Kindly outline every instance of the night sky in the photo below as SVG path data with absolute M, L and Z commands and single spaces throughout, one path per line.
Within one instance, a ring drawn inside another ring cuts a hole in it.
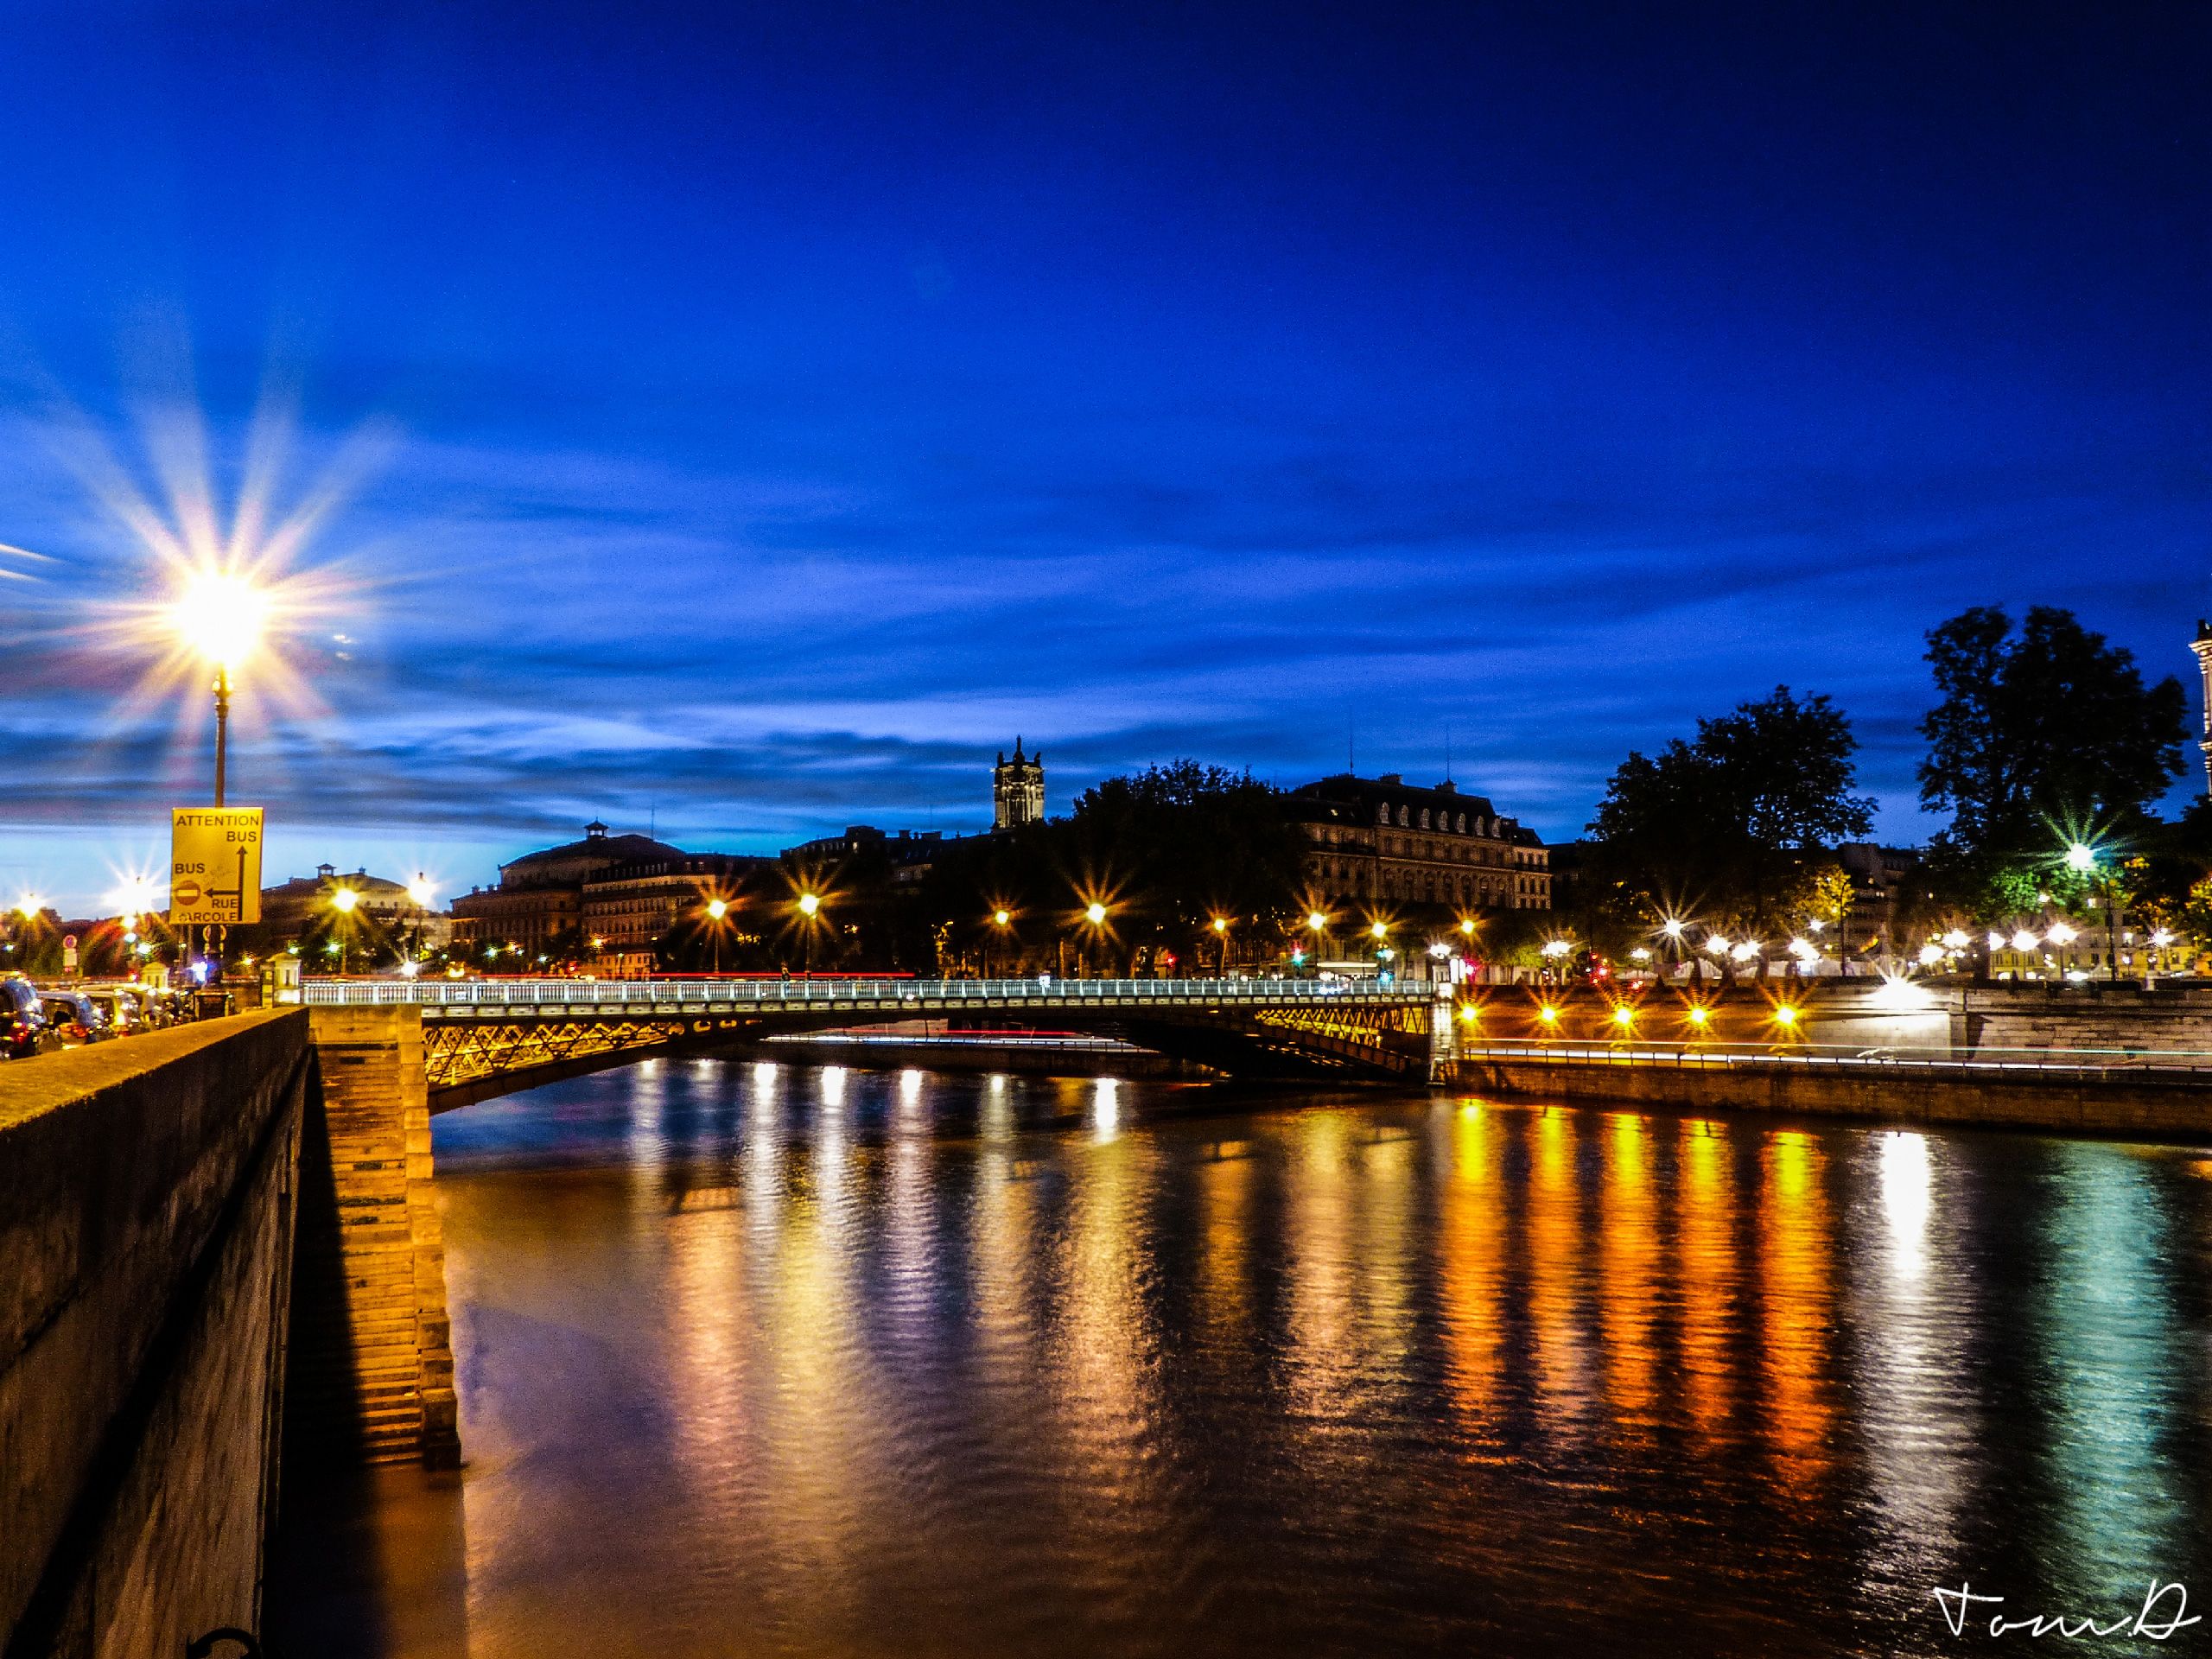
M 271 809 L 271 881 L 326 860 L 461 888 L 592 817 L 702 849 L 767 849 L 853 822 L 957 830 L 988 822 L 988 761 L 1019 734 L 1046 750 L 1052 810 L 1098 776 L 1185 753 L 1293 785 L 1344 767 L 1454 776 L 1556 840 L 1579 834 L 1614 764 L 1778 683 L 1833 694 L 1855 719 L 1885 836 L 1919 840 L 1914 725 L 1929 700 L 1921 632 L 1969 603 L 2070 605 L 2161 674 L 2191 676 L 2212 501 L 2212 27 L 2201 6 L 1062 8 L 1058 6 L 125 7 L 11 6 L 0 24 L 8 160 L 0 175 L 0 541 L 45 557 L 0 553 L 0 882 L 92 909 L 115 868 L 161 857 L 168 805 L 206 790 L 209 721 L 201 689 L 144 685 L 152 654 L 103 626 L 103 605 L 154 595 L 157 565 L 110 506 L 116 484 L 330 505 L 296 558 L 325 601 L 284 643 L 296 685 L 245 674 L 232 798 Z

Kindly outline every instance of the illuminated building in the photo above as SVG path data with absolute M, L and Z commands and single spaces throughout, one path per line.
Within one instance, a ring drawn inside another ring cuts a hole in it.
M 1332 904 L 1375 903 L 1427 904 L 1461 909 L 1550 909 L 1549 850 L 1531 830 L 1498 813 L 1488 798 L 1461 793 L 1448 781 L 1429 788 L 1406 785 L 1398 773 L 1369 780 L 1342 773 L 1293 791 L 1290 806 L 1306 838 L 1306 876 L 1315 894 Z
M 535 954 L 569 929 L 582 931 L 585 882 L 620 865 L 686 858 L 682 850 L 640 835 L 609 836 L 607 824 L 595 821 L 587 826 L 584 839 L 531 853 L 501 866 L 499 885 L 456 897 L 451 905 L 456 944 L 519 944 L 526 953 Z
M 993 773 L 994 830 L 1001 833 L 1045 818 L 1045 789 L 1041 753 L 1025 757 L 1019 736 L 1012 761 L 1001 751 Z

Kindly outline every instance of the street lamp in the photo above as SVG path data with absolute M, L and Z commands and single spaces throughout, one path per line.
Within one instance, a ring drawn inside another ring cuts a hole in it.
M 190 578 L 171 607 L 171 624 L 184 644 L 215 671 L 213 689 L 217 725 L 214 778 L 214 805 L 225 804 L 228 721 L 233 674 L 251 655 L 260 639 L 269 613 L 269 600 L 244 574 L 203 569 Z
M 798 923 L 807 937 L 807 973 L 814 974 L 814 930 L 820 925 L 823 910 L 823 896 L 819 893 L 798 893 Z
M 726 900 L 718 895 L 709 899 L 704 907 L 710 922 L 711 971 L 719 975 L 719 950 L 721 925 L 728 912 L 729 907 Z
M 1224 979 L 1227 977 L 1230 923 L 1227 918 L 1217 915 L 1212 918 L 1210 925 L 1220 943 L 1220 962 L 1219 973 Z
M 1109 913 L 1108 906 L 1100 900 L 1093 899 L 1086 903 L 1082 912 L 1082 919 L 1090 931 L 1085 945 L 1086 968 L 1090 965 L 1088 960 L 1090 951 L 1096 948 L 1102 938 Z

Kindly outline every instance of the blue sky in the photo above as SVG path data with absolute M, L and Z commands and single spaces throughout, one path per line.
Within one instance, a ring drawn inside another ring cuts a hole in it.
M 1971 602 L 2070 604 L 2161 674 L 2181 672 L 2208 582 L 2212 131 L 2201 107 L 2212 35 L 2190 8 L 1743 8 L 115 7 L 73 4 L 0 12 L 11 161 L 0 175 L 0 541 L 46 556 L 0 556 L 0 879 L 92 907 L 114 867 L 159 858 L 168 804 L 205 784 L 207 715 L 196 699 L 143 696 L 137 649 L 86 627 L 102 601 L 154 594 L 157 566 L 103 503 L 108 467 L 153 490 L 178 429 L 197 423 L 207 494 L 232 501 L 259 441 L 285 435 L 274 505 L 343 486 L 297 563 L 339 581 L 285 642 L 300 695 L 245 683 L 232 795 L 270 808 L 272 879 L 327 859 L 464 886 L 592 816 L 704 848 L 766 849 L 851 821 L 959 830 L 988 820 L 988 761 L 1018 733 L 1046 751 L 1052 808 L 1097 776 L 1185 753 L 1294 784 L 1344 765 L 1440 777 L 1448 734 L 1455 776 L 1556 838 L 1575 835 L 1619 759 L 1779 683 L 1834 694 L 1856 720 L 1885 834 L 1914 839 L 1922 631 Z

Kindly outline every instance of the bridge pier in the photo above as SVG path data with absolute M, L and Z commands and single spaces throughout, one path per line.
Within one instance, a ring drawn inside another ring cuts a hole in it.
M 288 1391 L 287 1456 L 455 1465 L 460 1455 L 441 1225 L 434 1200 L 429 1105 L 420 1010 L 410 1007 L 314 1008 L 310 1027 L 322 1085 L 303 1140 L 296 1289 Z

